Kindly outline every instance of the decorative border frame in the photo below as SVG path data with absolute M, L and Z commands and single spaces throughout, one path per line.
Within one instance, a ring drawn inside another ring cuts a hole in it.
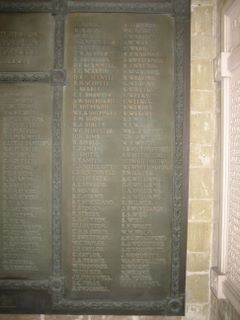
M 44 0 L 39 2 L 40 1 L 29 1 L 25 0 L 21 1 L 13 1 L 9 2 L 8 0 L 2 0 L 0 3 L 0 12 L 4 13 L 5 12 L 16 12 L 14 13 L 21 12 L 51 12 L 52 10 L 52 3 L 53 2 Z
M 172 2 L 145 1 L 133 0 L 128 2 L 126 1 L 103 1 L 99 2 L 99 1 L 84 0 L 82 1 L 70 0 L 68 6 L 69 12 L 101 12 L 134 13 L 160 13 L 164 14 L 170 13 L 173 9 Z
M 53 115 L 52 130 L 53 140 L 52 161 L 53 175 L 52 186 L 53 190 L 52 201 L 52 256 L 53 262 L 51 279 L 47 280 L 33 280 L 29 281 L 15 280 L 0 280 L 0 287 L 4 289 L 29 289 L 50 290 L 52 297 L 52 307 L 49 313 L 116 314 L 148 314 L 171 315 L 184 315 L 186 241 L 187 210 L 188 188 L 188 154 L 189 80 L 189 38 L 190 16 L 190 0 L 152 0 L 148 1 L 142 0 L 101 1 L 91 0 L 56 0 L 48 1 L 30 0 L 16 1 L 0 0 L 0 12 L 44 12 L 53 13 L 55 20 L 55 46 L 54 69 L 47 72 L 0 72 L 0 82 L 43 82 L 53 84 Z M 175 151 L 173 215 L 172 222 L 172 259 L 171 282 L 171 296 L 163 300 L 157 301 L 136 301 L 90 300 L 72 301 L 64 298 L 64 277 L 62 267 L 61 226 L 61 217 L 62 209 L 61 205 L 62 191 L 62 135 L 63 91 L 66 79 L 66 72 L 64 68 L 64 57 L 65 19 L 67 14 L 72 12 L 144 13 L 167 14 L 172 15 L 175 19 L 175 28 L 176 32 L 175 39 L 175 120 Z

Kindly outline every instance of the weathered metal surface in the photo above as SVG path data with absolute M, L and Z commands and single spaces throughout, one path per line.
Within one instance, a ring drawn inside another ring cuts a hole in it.
M 171 223 L 173 211 L 173 204 L 174 128 L 174 19 L 168 16 L 155 15 L 107 14 L 83 14 L 70 15 L 67 22 L 66 39 L 66 68 L 68 72 L 68 80 L 64 110 L 64 147 L 63 152 L 64 162 L 63 181 L 64 223 L 66 236 L 64 240 L 67 287 L 70 296 L 77 298 L 110 298 L 114 296 L 118 299 L 155 299 L 170 296 L 171 244 Z

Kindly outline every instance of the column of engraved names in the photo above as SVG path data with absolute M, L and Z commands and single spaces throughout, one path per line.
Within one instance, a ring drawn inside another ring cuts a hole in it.
M 110 234 L 107 227 L 107 213 L 113 208 L 114 200 L 107 195 L 108 182 L 115 176 L 115 169 L 113 165 L 104 154 L 106 141 L 112 136 L 113 132 L 111 125 L 111 120 L 114 116 L 113 105 L 113 94 L 110 89 L 113 78 L 112 71 L 113 67 L 110 61 L 111 49 L 111 40 L 104 39 L 104 33 L 98 24 L 84 22 L 80 24 L 76 24 L 74 30 L 74 101 L 73 108 L 72 159 L 73 168 L 72 173 L 72 283 L 73 291 L 98 292 L 109 292 L 112 279 L 106 257 L 106 249 L 110 240 Z
M 123 79 L 123 146 L 122 161 L 123 165 L 122 176 L 122 213 L 121 236 L 121 274 L 120 283 L 122 287 L 136 287 L 155 288 L 161 286 L 159 274 L 154 273 L 165 261 L 163 255 L 165 244 L 165 236 L 160 234 L 155 223 L 156 218 L 164 208 L 161 201 L 163 197 L 159 172 L 164 169 L 168 147 L 159 140 L 162 135 L 161 128 L 156 125 L 153 118 L 157 117 L 154 113 L 154 91 L 159 80 L 159 65 L 161 61 L 160 53 L 154 46 L 158 33 L 157 25 L 150 23 L 129 23 L 124 25 L 124 37 L 123 52 L 124 56 Z
M 47 228 L 45 228 L 49 208 L 48 198 L 43 190 L 46 190 L 46 180 L 41 180 L 42 176 L 40 166 L 44 166 L 47 171 L 46 162 L 48 157 L 47 153 L 50 147 L 49 142 L 42 132 L 46 130 L 42 111 L 33 95 L 16 94 L 6 91 L 9 93 L 2 94 L 0 111 L 2 139 L 1 146 L 1 188 L 1 272 L 4 274 L 8 273 L 13 274 L 33 272 L 45 272 L 47 267 L 46 262 L 49 258 L 49 253 L 47 248 L 49 239 Z M 45 152 L 45 157 L 41 159 L 40 154 Z M 38 259 L 44 255 L 46 259 Z

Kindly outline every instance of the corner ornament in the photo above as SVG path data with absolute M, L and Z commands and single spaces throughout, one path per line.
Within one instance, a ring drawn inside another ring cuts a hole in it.
M 167 306 L 169 313 L 170 314 L 175 315 L 180 313 L 184 306 L 183 305 L 183 301 L 182 297 L 179 298 L 171 298 L 169 302 L 168 301 L 168 306 Z

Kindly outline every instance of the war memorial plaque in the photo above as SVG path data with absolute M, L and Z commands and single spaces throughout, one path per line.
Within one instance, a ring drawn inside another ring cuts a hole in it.
M 82 14 L 69 15 L 67 22 L 66 67 L 68 71 L 68 82 L 64 107 L 64 146 L 63 195 L 66 232 L 65 249 L 65 257 L 67 273 L 67 292 L 76 297 L 85 296 L 90 298 L 114 296 L 131 299 L 135 297 L 150 299 L 169 295 L 170 286 L 171 250 L 171 223 L 173 206 L 174 124 L 173 94 L 174 88 L 174 47 L 173 38 L 174 22 L 172 17 L 159 15 L 103 14 Z
M 1 134 L 0 153 L 0 214 L 1 218 L 0 269 L 0 313 L 111 314 L 133 314 L 184 315 L 186 238 L 188 123 L 188 53 L 189 4 L 187 0 L 175 1 L 72 1 L 10 1 L 0 0 L 0 130 Z

